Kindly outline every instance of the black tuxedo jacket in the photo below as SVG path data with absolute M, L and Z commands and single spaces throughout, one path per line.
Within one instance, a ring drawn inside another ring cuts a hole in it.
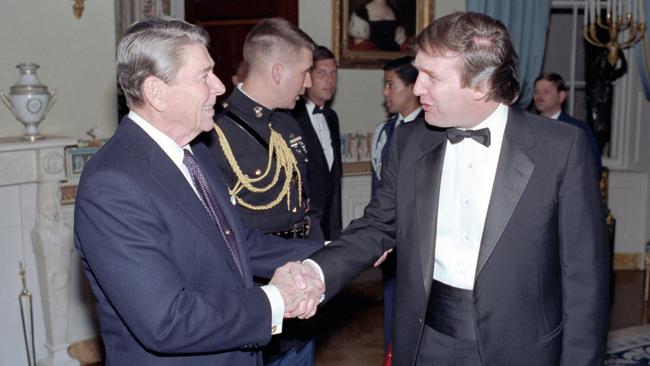
M 474 317 L 482 364 L 503 366 L 536 365 L 542 366 L 557 365 L 572 366 L 603 365 L 608 318 L 609 255 L 603 209 L 597 184 L 589 145 L 583 131 L 570 125 L 549 123 L 540 117 L 510 108 L 479 253 L 474 286 Z M 418 354 L 433 274 L 440 183 L 447 139 L 443 130 L 432 128 L 420 120 L 398 128 L 392 140 L 389 162 L 383 169 L 379 189 L 360 219 L 354 221 L 342 233 L 340 239 L 311 256 L 323 269 L 328 299 L 381 255 L 385 249 L 398 245 L 393 366 L 413 365 Z
M 307 166 L 310 191 L 310 204 L 322 211 L 321 226 L 326 240 L 337 239 L 342 229 L 341 214 L 341 177 L 342 173 L 341 154 L 340 133 L 338 117 L 335 111 L 328 107 L 324 107 L 324 113 L 330 133 L 334 158 L 331 170 L 329 168 L 320 142 L 311 122 L 303 98 L 297 102 L 291 113 L 298 122 L 303 132 L 303 139 L 307 148 L 308 161 Z

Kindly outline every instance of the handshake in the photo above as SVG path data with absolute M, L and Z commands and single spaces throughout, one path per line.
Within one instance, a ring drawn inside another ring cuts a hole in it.
M 290 318 L 308 319 L 315 314 L 321 298 L 325 291 L 325 287 L 318 273 L 313 266 L 307 263 L 293 262 L 289 262 L 284 265 L 276 269 L 272 278 L 269 284 L 274 285 L 279 291 L 285 303 L 285 309 L 284 318 Z

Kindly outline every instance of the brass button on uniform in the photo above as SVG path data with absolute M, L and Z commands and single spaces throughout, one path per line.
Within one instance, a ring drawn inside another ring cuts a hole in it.
M 228 229 L 225 229 L 225 235 L 230 235 L 231 233 L 232 232 Z
M 292 210 L 293 213 L 296 213 L 297 212 L 297 208 L 295 206 Z
M 261 118 L 263 115 L 263 111 L 262 107 L 258 106 L 255 106 L 254 109 L 255 116 L 258 118 Z
M 257 175 L 257 176 L 261 175 L 262 171 L 260 169 L 256 169 L 255 171 L 255 175 Z

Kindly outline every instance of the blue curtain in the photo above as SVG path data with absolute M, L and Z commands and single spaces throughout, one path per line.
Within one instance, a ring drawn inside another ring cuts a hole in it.
M 516 105 L 524 108 L 528 106 L 532 99 L 534 79 L 540 74 L 545 51 L 547 29 L 550 15 L 550 0 L 466 0 L 466 10 L 483 13 L 501 21 L 509 29 L 514 48 L 519 58 L 518 74 L 521 92 Z
M 646 30 L 646 37 L 634 46 L 634 57 L 637 67 L 646 100 L 650 100 L 650 50 L 650 41 Z M 647 21 L 650 17 L 650 6 L 644 2 L 644 19 Z

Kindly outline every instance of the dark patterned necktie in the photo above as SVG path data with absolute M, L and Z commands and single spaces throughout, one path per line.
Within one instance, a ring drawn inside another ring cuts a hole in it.
M 191 152 L 184 148 L 184 156 L 183 163 L 188 169 L 197 191 L 199 198 L 212 220 L 217 226 L 224 239 L 242 278 L 244 277 L 239 256 L 237 252 L 235 240 L 231 230 L 229 230 L 225 224 L 226 222 L 221 211 L 200 167 L 194 158 Z
M 448 128 L 446 131 L 447 139 L 453 144 L 459 143 L 461 141 L 466 138 L 470 138 L 487 147 L 491 146 L 490 145 L 490 132 L 488 128 L 485 128 L 477 130 L 463 130 L 456 128 Z

